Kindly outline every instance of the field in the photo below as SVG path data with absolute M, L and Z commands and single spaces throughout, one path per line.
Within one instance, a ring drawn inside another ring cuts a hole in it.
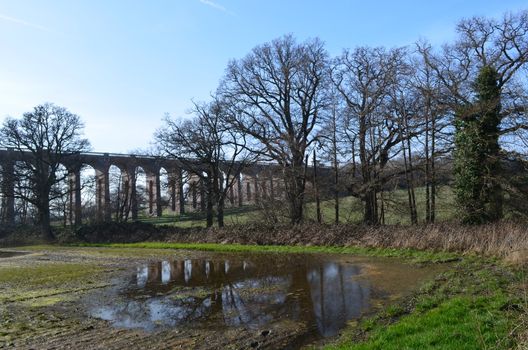
M 407 192 L 403 189 L 384 193 L 385 213 L 385 224 L 391 225 L 400 224 L 409 224 L 410 220 L 408 212 Z M 173 215 L 166 212 L 161 218 L 141 216 L 139 220 L 157 225 L 167 225 L 179 227 L 205 227 L 205 218 L 203 213 L 197 212 L 190 212 L 183 215 Z M 257 206 L 245 206 L 241 207 L 228 207 L 225 211 L 225 225 L 243 224 L 251 222 L 265 220 L 266 212 Z M 437 212 L 436 218 L 438 222 L 448 221 L 456 217 L 452 188 L 444 186 L 438 189 L 436 206 Z M 361 223 L 362 217 L 362 207 L 360 199 L 350 196 L 340 198 L 340 223 Z M 321 215 L 324 223 L 333 223 L 335 218 L 334 209 L 334 200 L 323 200 L 321 204 Z M 418 218 L 421 223 L 425 220 L 425 187 L 416 188 L 416 194 Z M 316 206 L 314 202 L 308 202 L 305 207 L 305 220 L 310 221 L 316 221 Z M 286 207 L 281 207 L 282 213 L 276 216 L 281 220 L 287 221 L 285 215 Z

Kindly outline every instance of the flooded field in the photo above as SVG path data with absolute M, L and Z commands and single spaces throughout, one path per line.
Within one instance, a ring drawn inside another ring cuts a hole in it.
M 139 265 L 118 283 L 118 287 L 100 294 L 88 306 L 91 316 L 107 320 L 115 327 L 140 328 L 150 332 L 168 328 L 189 327 L 207 330 L 245 327 L 266 334 L 271 333 L 266 327 L 278 321 L 288 320 L 303 323 L 306 336 L 310 339 L 337 335 L 347 322 L 372 312 L 388 301 L 407 292 L 432 271 L 394 262 L 314 254 L 288 256 L 275 254 L 259 254 L 252 256 L 234 255 L 218 257 L 155 261 Z
M 317 343 L 338 335 L 348 322 L 379 311 L 385 306 L 415 290 L 424 280 L 437 274 L 442 267 L 418 267 L 387 258 L 368 258 L 345 255 L 307 254 L 256 254 L 165 251 L 163 256 L 133 257 L 133 250 L 126 256 L 114 256 L 111 250 L 98 250 L 87 248 L 30 255 L 27 259 L 65 262 L 110 263 L 113 272 L 83 283 L 90 287 L 74 297 L 37 309 L 41 313 L 48 311 L 62 315 L 67 329 L 72 319 L 71 332 L 62 328 L 54 338 L 44 337 L 50 348 L 80 347 L 88 341 L 92 348 L 124 348 L 148 344 L 152 348 L 164 348 L 170 344 L 184 348 L 298 348 L 303 345 Z M 16 345 L 27 344 L 28 348 L 40 342 L 37 332 Z M 27 309 L 20 306 L 18 311 L 35 312 L 36 308 Z M 7 306 L 14 310 L 19 306 L 11 301 Z

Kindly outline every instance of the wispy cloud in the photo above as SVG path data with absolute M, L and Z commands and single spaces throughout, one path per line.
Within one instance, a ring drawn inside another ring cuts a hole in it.
M 200 2 L 201 3 L 211 7 L 217 10 L 221 11 L 230 15 L 235 16 L 235 13 L 227 9 L 223 6 L 211 0 L 199 0 Z
M 30 27 L 41 31 L 52 32 L 54 31 L 48 28 L 47 27 L 32 23 L 19 19 L 2 14 L 0 14 L 0 20 L 9 22 L 24 26 Z

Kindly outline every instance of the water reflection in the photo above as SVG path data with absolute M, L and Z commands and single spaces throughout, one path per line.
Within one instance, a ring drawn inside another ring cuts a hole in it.
M 328 336 L 335 335 L 347 320 L 358 318 L 363 310 L 367 308 L 370 295 L 370 289 L 363 284 L 353 281 L 354 276 L 358 275 L 360 271 L 357 266 L 349 265 L 341 265 L 333 263 L 325 263 L 317 269 L 310 269 L 307 274 L 307 279 L 310 286 L 310 292 L 313 304 L 313 311 L 319 332 L 324 336 Z
M 369 309 L 371 290 L 368 280 L 356 278 L 362 269 L 357 265 L 302 256 L 293 262 L 290 257 L 287 262 L 274 258 L 238 261 L 193 259 L 155 262 L 139 267 L 130 278 L 127 289 L 117 291 L 110 297 L 107 305 L 93 304 L 92 315 L 110 321 L 118 327 L 130 327 L 154 330 L 160 327 L 171 327 L 190 324 L 194 327 L 223 327 L 244 326 L 250 328 L 258 328 L 273 321 L 286 318 L 305 322 L 323 336 L 333 336 L 351 319 L 356 318 Z

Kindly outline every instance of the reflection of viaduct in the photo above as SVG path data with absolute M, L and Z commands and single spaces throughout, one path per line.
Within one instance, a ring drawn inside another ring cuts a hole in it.
M 285 260 L 278 266 L 268 261 L 240 261 L 188 259 L 188 260 L 153 262 L 138 269 L 136 274 L 132 276 L 131 285 L 152 297 L 163 295 L 163 311 L 173 316 L 172 310 L 178 313 L 182 322 L 200 319 L 217 313 L 226 325 L 259 325 L 284 317 L 301 320 L 316 326 L 322 336 L 334 336 L 347 321 L 358 317 L 370 307 L 371 289 L 370 283 L 364 279 L 357 278 L 361 271 L 360 266 L 329 261 L 298 261 L 290 266 L 284 266 Z M 128 317 L 135 319 L 152 316 L 152 308 L 148 307 L 149 299 L 142 299 L 144 304 L 138 305 L 126 313 Z M 170 295 L 181 286 L 190 288 L 191 294 L 184 292 L 178 298 Z M 117 309 L 124 303 L 113 303 Z M 148 325 L 153 321 L 143 319 Z M 116 316 L 122 312 L 115 312 Z
M 70 198 L 69 202 L 70 222 L 77 225 L 81 223 L 82 214 L 81 191 L 81 170 L 85 165 L 90 166 L 95 170 L 96 178 L 95 186 L 96 196 L 97 218 L 101 221 L 111 221 L 110 183 L 109 170 L 111 166 L 116 166 L 121 172 L 124 193 L 130 198 L 130 211 L 132 219 L 138 219 L 138 204 L 136 186 L 136 181 L 139 167 L 144 170 L 146 177 L 146 189 L 148 197 L 148 213 L 152 216 L 162 216 L 160 173 L 163 168 L 167 172 L 170 202 L 170 209 L 174 212 L 184 213 L 186 201 L 184 194 L 183 172 L 187 173 L 187 179 L 190 201 L 193 208 L 205 209 L 205 202 L 204 197 L 205 189 L 198 176 L 192 174 L 191 169 L 187 169 L 182 162 L 175 159 L 151 156 L 104 153 L 81 153 L 67 158 L 62 162 L 69 173 Z M 278 195 L 283 195 L 282 184 L 279 180 L 280 168 L 277 164 L 269 163 L 258 163 L 247 166 L 234 176 L 233 186 L 228 190 L 228 200 L 230 204 L 240 206 L 244 204 L 255 203 L 263 196 L 274 199 Z M 15 217 L 15 180 L 14 175 L 16 162 L 31 160 L 32 154 L 11 149 L 0 149 L 0 165 L 2 169 L 2 204 L 3 216 L 5 223 L 14 223 Z M 193 166 L 194 170 L 200 166 Z

